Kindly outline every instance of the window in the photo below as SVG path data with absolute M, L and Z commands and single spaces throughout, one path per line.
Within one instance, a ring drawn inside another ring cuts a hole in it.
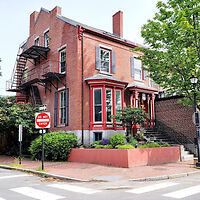
M 102 132 L 94 132 L 94 141 L 97 141 L 102 140 Z
M 122 109 L 122 105 L 121 94 L 121 90 L 115 90 L 115 104 L 116 114 L 117 112 L 117 111 Z
M 39 46 L 39 38 L 38 36 L 35 40 L 35 46 Z
M 110 59 L 110 54 L 111 54 L 110 50 L 105 50 L 107 49 L 100 48 L 100 71 L 106 72 L 110 73 L 110 62 L 111 64 Z
M 134 59 L 134 66 L 135 74 L 134 78 L 137 80 L 142 80 L 142 61 L 135 58 Z
M 44 34 L 44 47 L 49 47 L 49 31 L 46 31 Z
M 66 50 L 65 49 L 61 51 L 60 52 L 60 72 L 62 73 L 66 71 Z
M 108 122 L 112 122 L 112 90 L 110 89 L 106 89 L 106 121 Z
M 62 91 L 60 92 L 59 101 L 59 123 L 61 124 L 65 124 L 66 109 L 66 91 Z
M 102 122 L 102 90 L 100 89 L 94 89 L 94 122 Z

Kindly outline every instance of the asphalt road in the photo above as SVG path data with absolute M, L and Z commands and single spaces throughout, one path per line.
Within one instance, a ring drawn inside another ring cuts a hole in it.
M 196 175 L 174 179 L 165 180 L 163 181 L 141 182 L 124 181 L 106 182 L 89 182 L 85 183 L 81 182 L 71 182 L 55 181 L 51 179 L 46 179 L 39 177 L 20 172 L 13 171 L 2 169 L 0 169 L 0 200 L 31 200 L 35 199 L 42 200 L 57 200 L 61 199 L 74 200 L 102 200 L 106 199 L 113 200 L 150 200 L 148 199 L 157 200 L 175 199 L 192 200 L 200 200 L 200 175 Z

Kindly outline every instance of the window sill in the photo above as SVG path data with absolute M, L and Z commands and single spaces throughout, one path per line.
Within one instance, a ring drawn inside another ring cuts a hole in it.
M 112 76 L 112 74 L 108 72 L 101 71 L 98 73 L 110 76 Z
M 65 124 L 62 124 L 57 126 L 58 128 L 65 127 Z

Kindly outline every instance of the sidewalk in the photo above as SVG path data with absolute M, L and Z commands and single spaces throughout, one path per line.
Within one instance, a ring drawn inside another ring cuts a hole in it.
M 185 162 L 171 163 L 166 164 L 151 166 L 142 166 L 130 168 L 121 168 L 115 167 L 105 166 L 94 164 L 81 163 L 63 162 L 44 162 L 45 171 L 50 174 L 54 174 L 56 175 L 68 177 L 90 181 L 95 180 L 111 181 L 120 180 L 126 180 L 142 178 L 147 178 L 147 180 L 151 180 L 147 177 L 157 177 L 157 179 L 167 179 L 169 175 L 173 178 L 181 176 L 187 176 L 189 172 L 189 174 L 196 173 L 200 172 L 200 170 L 194 168 L 193 161 L 189 161 Z M 23 159 L 20 168 L 22 168 L 34 170 L 38 170 L 39 167 L 41 167 L 41 161 L 32 161 L 27 159 Z M 16 159 L 11 157 L 5 156 L 0 156 L 0 165 L 14 165 L 14 167 L 18 164 Z

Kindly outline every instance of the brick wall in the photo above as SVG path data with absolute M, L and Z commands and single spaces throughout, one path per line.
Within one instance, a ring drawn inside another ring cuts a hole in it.
M 158 128 L 158 130 L 167 133 L 173 139 L 178 143 L 187 144 L 185 145 L 192 144 L 194 141 L 195 136 L 196 138 L 196 131 L 195 126 L 192 120 L 192 116 L 194 112 L 193 107 L 185 106 L 181 104 L 178 103 L 178 98 L 174 97 L 171 98 L 158 100 L 155 102 L 156 114 L 156 125 Z

